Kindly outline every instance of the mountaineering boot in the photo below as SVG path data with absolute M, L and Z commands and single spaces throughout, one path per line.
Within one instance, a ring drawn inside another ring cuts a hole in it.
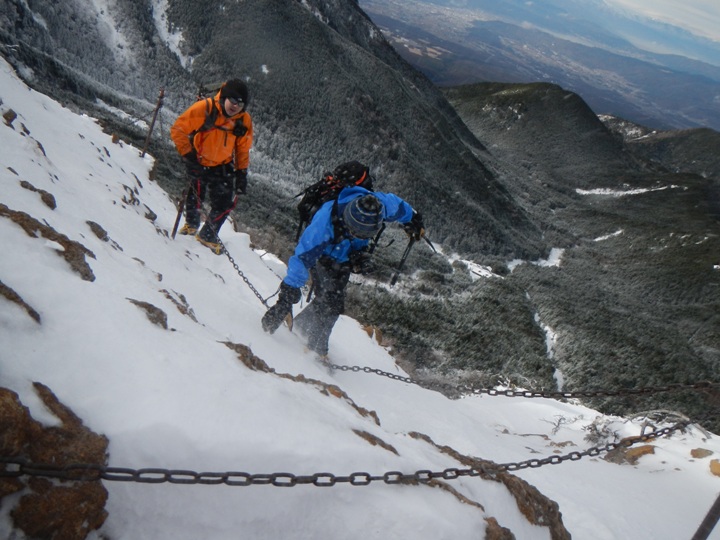
M 181 229 L 177 232 L 181 235 L 195 235 L 198 229 L 198 228 L 191 225 L 187 223 L 185 223 Z
M 323 354 L 316 354 L 316 358 L 320 365 L 326 369 L 329 375 L 333 375 L 334 368 L 333 364 L 329 358 L 327 353 Z
M 195 236 L 196 240 L 213 251 L 217 255 L 221 255 L 223 251 L 221 244 L 217 242 L 213 242 L 205 240 L 199 236 Z

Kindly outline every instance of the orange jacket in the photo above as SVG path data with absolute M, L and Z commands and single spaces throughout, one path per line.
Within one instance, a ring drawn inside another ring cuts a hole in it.
M 170 131 L 171 138 L 175 144 L 179 153 L 184 156 L 195 149 L 199 163 L 204 166 L 216 166 L 232 162 L 236 169 L 247 169 L 249 164 L 249 152 L 252 145 L 253 135 L 252 120 L 248 112 L 243 111 L 232 117 L 226 117 L 221 107 L 219 91 L 213 99 L 207 98 L 196 102 L 177 118 Z M 217 109 L 217 116 L 213 128 L 203 131 L 198 131 L 204 124 L 211 104 Z M 233 132 L 236 124 L 242 124 L 247 130 L 245 134 L 237 137 Z

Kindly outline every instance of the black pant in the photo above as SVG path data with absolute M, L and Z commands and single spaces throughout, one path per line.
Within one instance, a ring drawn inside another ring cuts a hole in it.
M 329 338 L 335 323 L 344 310 L 346 289 L 351 272 L 349 263 L 338 263 L 327 257 L 323 257 L 311 271 L 313 282 L 312 288 L 314 296 L 308 306 L 294 318 L 294 327 L 306 336 L 309 348 L 321 355 L 327 354 Z
M 199 233 L 199 237 L 206 241 L 217 242 L 217 234 L 234 206 L 234 177 L 232 173 L 232 168 L 228 165 L 214 167 L 207 167 L 202 174 L 192 179 L 186 200 L 185 214 L 187 223 L 194 228 L 198 228 L 200 224 L 200 210 L 207 192 L 211 206 L 210 212 L 204 226 Z

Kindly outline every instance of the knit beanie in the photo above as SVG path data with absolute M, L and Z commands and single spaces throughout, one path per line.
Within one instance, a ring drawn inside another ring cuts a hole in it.
M 246 106 L 250 97 L 249 96 L 247 85 L 242 81 L 238 79 L 232 79 L 223 84 L 220 94 L 221 99 L 230 98 L 235 98 L 242 101 Z
M 343 212 L 343 221 L 349 233 L 356 238 L 365 239 L 369 239 L 375 236 L 379 231 L 383 222 L 383 204 L 373 195 L 369 194 L 364 196 L 356 198 L 347 204 Z

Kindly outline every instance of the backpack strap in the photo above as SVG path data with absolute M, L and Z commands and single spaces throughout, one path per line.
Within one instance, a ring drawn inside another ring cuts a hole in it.
M 213 97 L 205 98 L 206 106 L 206 115 L 203 124 L 197 129 L 189 133 L 188 136 L 191 146 L 195 149 L 194 139 L 197 134 L 208 131 L 213 128 L 218 116 L 218 111 L 215 105 L 215 101 Z
M 333 239 L 332 243 L 337 244 L 344 240 L 346 235 L 346 229 L 344 223 L 341 218 L 339 214 L 339 206 L 338 199 L 337 196 L 334 200 L 332 209 L 331 214 L 331 222 L 333 226 Z
M 204 123 L 202 125 L 196 132 L 200 132 L 207 131 L 215 127 L 215 123 L 217 119 L 218 115 L 218 110 L 215 104 L 215 101 L 213 97 L 205 99 L 206 105 L 206 115 Z

